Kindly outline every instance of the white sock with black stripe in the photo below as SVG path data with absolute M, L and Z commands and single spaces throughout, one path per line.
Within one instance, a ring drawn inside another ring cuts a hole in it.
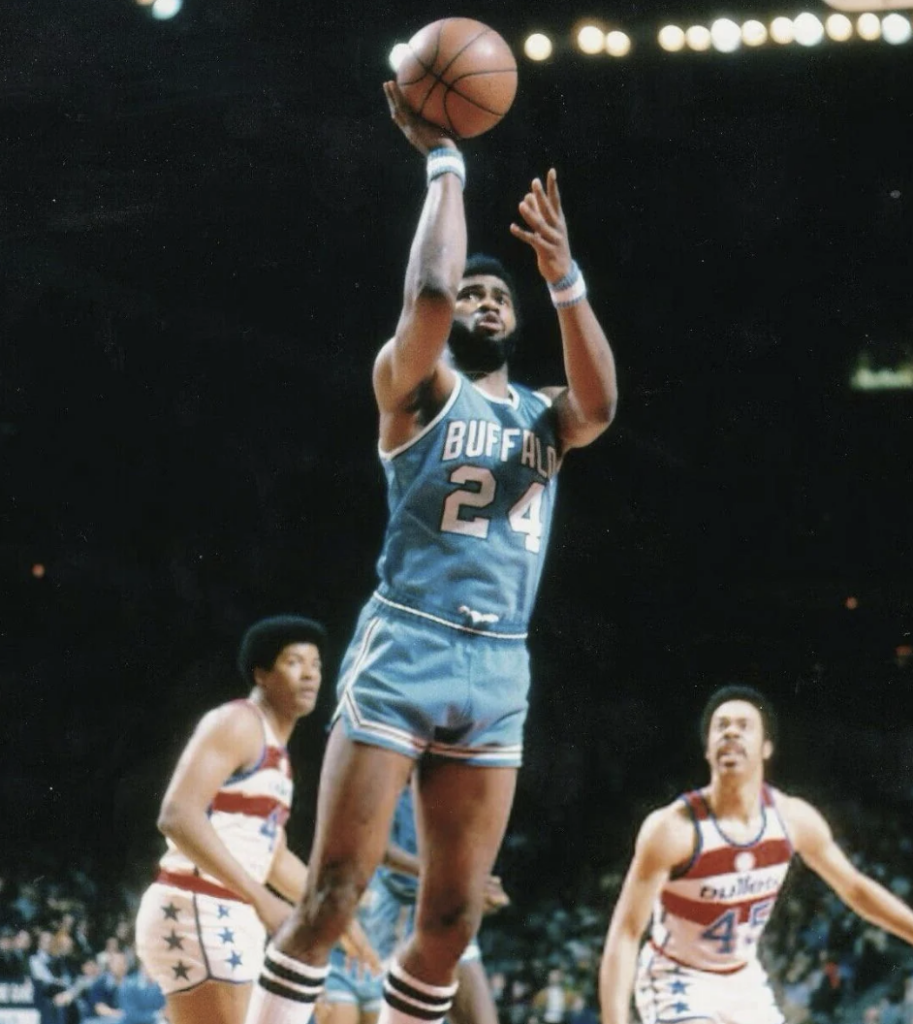
M 315 1001 L 323 989 L 329 968 L 311 966 L 279 951 L 270 943 L 266 950 L 263 968 L 257 983 L 253 987 L 244 1024 L 308 1024 L 313 1013 Z
M 394 959 L 384 980 L 384 999 L 379 1013 L 378 1024 L 440 1024 L 450 1008 L 457 989 L 457 983 L 447 986 L 434 986 L 416 979 L 404 970 L 398 960 Z

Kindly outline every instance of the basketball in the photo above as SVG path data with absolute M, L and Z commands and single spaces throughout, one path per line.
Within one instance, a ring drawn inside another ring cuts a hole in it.
M 396 73 L 397 83 L 408 105 L 423 118 L 445 129 L 456 138 L 467 138 L 479 135 L 494 127 L 508 111 L 515 97 L 517 86 L 517 64 L 510 47 L 494 29 L 474 19 L 454 17 L 440 20 L 427 25 L 413 36 Z

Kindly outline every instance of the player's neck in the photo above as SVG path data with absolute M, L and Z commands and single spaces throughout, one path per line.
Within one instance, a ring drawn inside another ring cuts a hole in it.
M 763 774 L 759 773 L 755 776 L 744 777 L 715 775 L 711 780 L 708 794 L 709 802 L 715 816 L 748 823 L 757 818 L 763 784 Z
M 476 387 L 480 388 L 486 394 L 494 398 L 506 399 L 510 398 L 508 368 L 506 363 L 496 370 L 486 373 L 463 371 Z
M 256 705 L 266 718 L 278 741 L 285 747 L 288 742 L 297 722 L 297 717 L 290 717 L 280 714 L 260 689 L 255 687 L 248 698 Z

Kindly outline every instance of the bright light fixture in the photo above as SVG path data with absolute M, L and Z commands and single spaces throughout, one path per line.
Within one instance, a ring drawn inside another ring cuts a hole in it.
M 820 44 L 824 36 L 824 27 L 821 22 L 814 14 L 807 12 L 802 12 L 794 20 L 794 31 L 795 41 L 802 46 L 810 47 Z
M 669 24 L 663 27 L 658 33 L 657 40 L 661 48 L 669 52 L 677 52 L 683 49 L 685 45 L 685 32 L 678 26 Z
M 524 44 L 524 53 L 532 60 L 541 61 L 548 59 L 551 55 L 553 51 L 553 45 L 551 39 L 546 35 L 542 33 L 533 33 L 526 40 Z
M 843 42 L 849 40 L 853 34 L 853 28 L 852 23 L 846 15 L 837 13 L 833 13 L 826 18 L 825 23 L 825 30 L 829 38 L 837 42 Z
M 394 72 L 398 70 L 402 62 L 409 53 L 409 46 L 405 43 L 396 43 L 390 52 L 388 60 L 390 65 Z
M 151 9 L 152 17 L 158 20 L 169 20 L 178 14 L 182 6 L 182 0 L 154 0 Z
M 631 41 L 627 34 L 619 30 L 613 30 L 606 34 L 605 46 L 606 52 L 613 57 L 621 57 L 627 55 L 631 49 Z
M 605 34 L 598 26 L 590 25 L 585 25 L 579 31 L 577 35 L 577 41 L 579 49 L 586 54 L 592 55 L 600 53 L 605 50 Z
M 856 27 L 858 35 L 863 39 L 867 41 L 874 41 L 880 38 L 881 32 L 881 22 L 877 15 L 870 13 L 864 13 L 858 18 Z
M 771 22 L 770 29 L 770 36 L 773 41 L 779 44 L 788 44 L 793 42 L 795 37 L 795 31 L 792 19 L 785 17 L 777 17 Z
M 700 52 L 708 50 L 712 46 L 711 34 L 708 28 L 702 25 L 694 25 L 687 29 L 685 35 L 686 44 L 690 49 Z
M 896 45 L 904 43 L 910 40 L 913 30 L 909 20 L 901 14 L 891 13 L 883 18 L 881 26 L 883 39 L 890 44 Z
M 715 20 L 710 27 L 710 32 L 712 45 L 717 51 L 727 53 L 733 52 L 741 46 L 741 30 L 737 23 L 727 18 L 721 18 Z
M 755 47 L 762 45 L 767 41 L 768 33 L 766 26 L 761 22 L 753 19 L 745 22 L 741 28 L 741 37 L 742 41 L 746 46 Z

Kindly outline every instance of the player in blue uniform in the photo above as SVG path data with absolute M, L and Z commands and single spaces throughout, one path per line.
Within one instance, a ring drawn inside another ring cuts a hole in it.
M 595 441 L 612 420 L 617 399 L 613 353 L 587 298 L 583 277 L 573 260 L 555 172 L 533 182 L 510 233 L 531 247 L 556 308 L 568 384 L 532 391 L 509 382 L 507 360 L 517 334 L 516 294 L 508 275 L 496 260 L 467 261 L 463 158 L 450 136 L 410 112 L 394 82 L 385 84 L 392 119 L 426 160 L 427 191 L 411 249 L 399 323 L 375 361 L 373 384 L 379 412 L 379 448 L 389 488 L 389 524 L 379 564 L 379 586 L 364 610 L 341 670 L 338 708 L 324 761 L 307 893 L 272 941 L 248 1016 L 248 1024 L 306 1024 L 326 974 L 327 957 L 383 855 L 395 803 L 416 763 L 421 880 L 413 936 L 389 966 L 380 1024 L 415 1024 L 442 1020 L 453 1001 L 457 963 L 479 926 L 489 877 L 505 831 L 521 757 L 529 675 L 525 637 L 547 544 L 558 468 L 569 450 Z

